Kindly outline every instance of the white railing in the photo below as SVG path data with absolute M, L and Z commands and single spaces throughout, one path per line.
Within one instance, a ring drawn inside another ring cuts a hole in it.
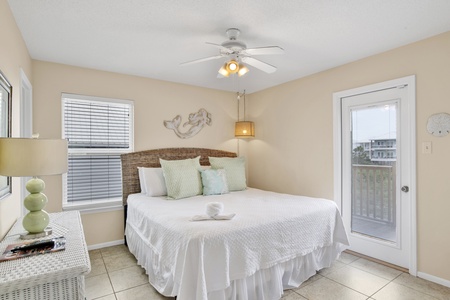
M 383 165 L 352 165 L 352 216 L 358 218 L 390 224 L 395 224 L 396 218 L 396 194 L 395 190 L 396 184 L 396 173 L 395 166 Z

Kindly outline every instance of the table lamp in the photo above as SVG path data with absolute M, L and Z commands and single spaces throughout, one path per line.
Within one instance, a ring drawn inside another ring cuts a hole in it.
M 45 187 L 44 181 L 36 176 L 62 174 L 67 172 L 68 159 L 67 158 L 67 140 L 61 139 L 16 138 L 0 138 L 0 175 L 18 177 L 33 177 L 26 183 L 26 188 L 30 194 L 24 200 L 24 206 L 30 211 L 24 216 L 22 225 L 28 232 L 20 236 L 23 239 L 36 238 L 45 236 L 51 234 L 51 230 L 46 230 L 49 223 L 49 216 L 47 212 L 43 210 L 48 200 L 46 195 L 42 193 Z

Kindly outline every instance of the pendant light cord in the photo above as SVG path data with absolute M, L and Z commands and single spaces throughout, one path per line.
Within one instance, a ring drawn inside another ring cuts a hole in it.
M 246 117 L 246 93 L 245 89 L 243 93 L 244 99 L 244 108 L 243 121 L 245 121 Z

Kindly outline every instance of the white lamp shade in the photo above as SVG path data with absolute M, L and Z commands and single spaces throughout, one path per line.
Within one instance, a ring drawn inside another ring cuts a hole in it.
M 19 177 L 63 174 L 67 172 L 68 162 L 67 151 L 68 145 L 66 139 L 46 139 L 24 138 L 0 138 L 0 175 Z

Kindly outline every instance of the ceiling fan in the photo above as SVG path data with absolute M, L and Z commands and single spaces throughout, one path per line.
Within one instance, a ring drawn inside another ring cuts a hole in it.
M 250 70 L 244 65 L 246 64 L 268 73 L 273 73 L 278 69 L 274 66 L 252 57 L 258 55 L 266 55 L 283 54 L 284 50 L 278 46 L 271 46 L 252 48 L 248 48 L 244 42 L 237 40 L 237 39 L 240 34 L 240 30 L 236 28 L 230 28 L 225 31 L 229 39 L 221 44 L 207 42 L 205 43 L 217 47 L 219 50 L 219 55 L 198 59 L 179 64 L 183 66 L 206 61 L 218 59 L 225 57 L 230 58 L 219 70 L 218 78 L 227 77 L 231 74 L 237 73 L 240 77 L 245 74 Z

